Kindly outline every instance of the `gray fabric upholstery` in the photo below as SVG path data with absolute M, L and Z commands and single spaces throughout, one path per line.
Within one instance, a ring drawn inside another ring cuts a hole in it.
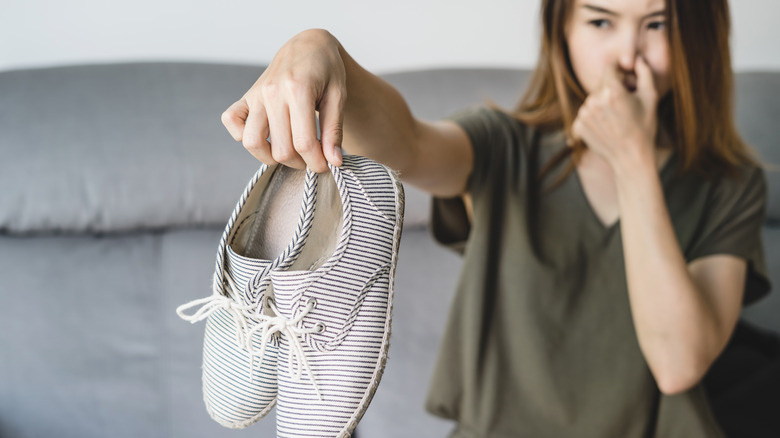
M 4 299 L 0 312 L 0 436 L 9 438 L 58 437 L 202 437 L 226 435 L 228 431 L 209 419 L 204 408 L 200 388 L 200 369 L 203 326 L 194 326 L 179 319 L 173 309 L 184 301 L 208 294 L 214 255 L 221 229 L 171 231 L 164 233 L 135 233 L 98 237 L 78 236 L 0 237 L 0 267 L 14 267 L 4 272 L 0 284 Z M 267 431 L 263 436 L 273 436 L 273 424 L 260 424 L 257 429 L 231 436 L 256 436 L 257 432 Z
M 218 225 L 226 221 L 243 187 L 259 164 L 229 135 L 220 122 L 221 113 L 244 93 L 263 71 L 263 66 L 249 66 L 176 63 L 141 63 L 131 64 L 80 66 L 0 72 L 0 155 L 13 158 L 0 161 L 0 187 L 5 188 L 0 200 L 0 230 L 11 233 L 66 232 L 110 232 L 197 225 Z M 422 225 L 426 220 L 427 199 L 414 190 L 411 195 L 410 223 Z
M 0 290 L 4 299 L 0 311 L 0 437 L 9 438 L 74 437 L 147 437 L 152 438 L 274 436 L 274 414 L 241 432 L 222 428 L 208 417 L 201 397 L 201 358 L 204 324 L 192 325 L 179 319 L 174 310 L 179 304 L 209 294 L 215 255 L 221 228 L 171 230 L 161 233 L 128 233 L 99 236 L 0 236 Z M 359 428 L 367 436 L 417 436 L 414 431 L 430 431 L 425 436 L 444 436 L 450 425 L 423 412 L 423 401 L 459 264 L 457 256 L 434 244 L 423 228 L 404 230 L 397 271 L 393 330 L 387 372 Z
M 222 227 L 258 163 L 225 132 L 219 114 L 253 83 L 263 67 L 182 63 L 131 63 L 0 72 L 0 275 L 0 437 L 168 437 L 273 436 L 273 416 L 244 431 L 225 430 L 207 417 L 200 393 L 200 354 L 204 327 L 179 320 L 174 311 L 177 305 L 209 294 L 215 253 Z M 406 220 L 399 259 L 390 357 L 382 384 L 358 429 L 359 437 L 445 436 L 452 426 L 423 412 L 423 402 L 461 259 L 433 243 L 427 231 L 428 196 L 407 186 Z M 417 116 L 433 120 L 488 98 L 505 107 L 513 107 L 529 73 L 511 70 L 435 70 L 387 75 L 386 79 L 402 91 Z M 744 136 L 764 158 L 780 164 L 780 153 L 774 140 L 780 109 L 780 73 L 745 73 L 737 76 L 738 120 Z M 763 231 L 768 268 L 774 286 L 780 282 L 780 178 L 770 172 L 770 219 Z M 779 332 L 780 297 L 776 291 L 743 312 L 747 319 Z
M 751 72 L 737 74 L 735 91 L 736 97 L 736 112 L 738 128 L 744 139 L 758 154 L 762 161 L 772 166 L 766 173 L 768 185 L 768 204 L 767 219 L 776 222 L 780 221 L 780 141 L 778 141 L 778 120 L 780 120 L 780 73 Z
M 749 306 L 742 311 L 742 315 L 749 321 L 754 322 L 763 327 L 771 329 L 776 332 L 780 333 L 780 321 L 777 316 L 780 314 L 780 226 L 765 226 L 762 233 L 765 253 L 765 258 L 767 265 L 767 270 L 772 287 L 770 293 L 763 299 Z
M 263 66 L 219 65 L 183 63 L 143 63 L 63 67 L 0 72 L 0 94 L 5 98 L 0 108 L 0 154 L 15 159 L 0 163 L 0 185 L 6 189 L 0 200 L 0 229 L 12 233 L 60 231 L 69 232 L 106 232 L 194 225 L 217 225 L 225 220 L 241 187 L 257 167 L 256 161 L 226 133 L 220 122 L 220 113 L 241 96 L 263 70 Z M 406 96 L 416 116 L 438 120 L 470 104 L 492 101 L 508 109 L 514 106 L 529 77 L 527 70 L 437 70 L 391 74 L 384 77 Z M 748 73 L 737 76 L 738 120 L 747 141 L 754 145 L 764 159 L 780 165 L 780 151 L 775 146 L 772 121 L 780 115 L 780 99 L 765 90 L 780 90 L 780 75 L 768 73 Z M 411 187 L 408 223 L 420 226 L 427 223 L 427 196 Z M 780 199 L 770 195 L 769 217 L 780 220 Z M 780 172 L 769 172 L 771 193 L 780 192 Z
M 257 162 L 227 134 L 220 121 L 221 113 L 248 88 L 262 71 L 261 67 L 190 64 L 119 64 L 13 71 L 0 73 L 0 95 L 4 96 L 0 110 L 0 154 L 9 158 L 0 162 L 0 186 L 5 187 L 0 202 L 0 230 L 15 232 L 63 231 L 67 232 L 114 231 L 220 223 L 228 217 L 242 188 L 257 167 Z

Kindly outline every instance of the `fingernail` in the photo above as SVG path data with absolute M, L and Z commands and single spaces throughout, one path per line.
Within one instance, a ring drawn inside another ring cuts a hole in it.
M 335 149 L 335 154 L 339 162 L 342 162 L 342 157 L 343 159 L 342 153 L 342 149 L 340 146 L 336 146 Z

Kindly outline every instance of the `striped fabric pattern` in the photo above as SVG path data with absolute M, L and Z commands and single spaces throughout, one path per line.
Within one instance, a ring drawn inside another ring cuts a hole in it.
M 311 228 L 317 179 L 316 174 L 310 171 L 306 173 L 299 221 L 293 237 L 284 251 L 273 260 L 263 260 L 240 256 L 229 246 L 241 225 L 250 226 L 255 216 L 247 209 L 246 202 L 253 190 L 265 190 L 275 168 L 263 165 L 248 183 L 227 223 L 218 247 L 212 300 L 202 299 L 193 302 L 206 308 L 212 306 L 199 317 L 187 317 L 192 322 L 207 317 L 203 351 L 203 392 L 205 405 L 211 417 L 221 425 L 232 428 L 248 427 L 268 414 L 276 402 L 277 392 L 277 366 L 278 342 L 263 346 L 259 336 L 251 330 L 264 320 L 259 315 L 267 314 L 263 298 L 271 293 L 269 273 L 274 269 L 286 269 L 295 261 L 302 249 Z M 226 296 L 234 307 L 242 309 L 238 318 L 235 309 L 228 309 L 224 304 Z M 258 357 L 256 353 L 263 350 L 263 358 Z M 180 307 L 187 308 L 191 303 Z
M 270 275 L 276 307 L 281 316 L 290 320 L 303 316 L 297 325 L 302 332 L 295 340 L 283 334 L 279 339 L 277 367 L 278 373 L 277 437 L 338 437 L 349 436 L 371 401 L 384 369 L 389 343 L 392 308 L 393 282 L 403 217 L 403 190 L 394 173 L 380 164 L 359 156 L 345 156 L 341 167 L 331 167 L 342 202 L 343 220 L 340 238 L 335 251 L 323 265 L 312 271 L 273 270 Z M 301 367 L 295 355 L 300 346 L 309 366 L 299 379 L 296 372 Z
M 223 426 L 234 428 L 242 428 L 250 425 L 267 415 L 276 403 L 277 387 L 276 368 L 277 346 L 266 346 L 261 366 L 252 366 L 258 363 L 258 359 L 250 355 L 249 351 L 236 344 L 237 327 L 231 315 L 225 310 L 218 310 L 207 319 L 203 350 L 203 392 L 205 405 L 211 417 Z M 246 287 L 259 272 L 264 272 L 271 264 L 269 260 L 252 259 L 238 255 L 227 245 L 226 273 L 236 284 L 244 288 L 238 293 L 244 303 L 248 301 Z M 252 336 L 253 351 L 258 351 L 261 347 L 259 337 Z
M 261 280 L 265 277 L 270 270 L 277 268 L 285 268 L 292 264 L 299 254 L 311 228 L 314 211 L 314 203 L 317 184 L 318 180 L 315 173 L 307 169 L 300 218 L 292 240 L 284 252 L 272 261 L 264 264 L 255 264 L 254 268 L 263 268 L 252 275 L 253 289 L 258 288 Z M 226 226 L 220 241 L 217 253 L 214 279 L 215 287 L 224 292 L 226 283 L 223 277 L 227 252 L 228 243 L 235 235 L 238 229 L 236 222 L 242 213 L 247 199 L 253 190 L 264 190 L 268 184 L 258 185 L 257 183 L 264 174 L 273 170 L 278 165 L 270 166 L 263 164 L 246 186 Z M 242 293 L 231 298 L 248 304 L 258 304 L 261 297 L 251 296 L 253 290 L 248 294 Z M 247 216 L 244 220 L 249 220 L 253 216 Z
M 266 346 L 262 366 L 257 365 L 258 359 L 250 356 L 246 350 L 236 346 L 235 337 L 236 326 L 231 316 L 224 310 L 218 310 L 207 319 L 204 341 L 202 378 L 204 401 L 209 415 L 222 426 L 233 428 L 244 428 L 254 423 L 269 413 L 276 402 L 277 392 L 276 364 L 277 356 L 277 347 L 273 345 Z M 255 351 L 260 349 L 259 340 L 256 336 L 252 340 Z M 251 359 L 255 361 L 251 378 L 248 374 Z

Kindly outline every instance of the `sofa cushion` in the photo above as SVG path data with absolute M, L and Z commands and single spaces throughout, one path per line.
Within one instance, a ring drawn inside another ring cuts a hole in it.
M 0 95 L 4 96 L 0 110 L 0 153 L 7 158 L 0 163 L 0 184 L 4 188 L 0 200 L 0 229 L 12 232 L 63 231 L 108 231 L 207 224 L 226 221 L 244 185 L 257 168 L 257 162 L 221 127 L 220 114 L 253 83 L 262 68 L 224 65 L 140 63 L 133 64 L 77 66 L 0 72 Z
M 780 146 L 778 124 L 780 117 L 780 73 L 758 72 L 745 72 L 736 75 L 736 114 L 738 127 L 744 139 L 757 153 L 759 157 L 766 166 L 765 170 L 768 186 L 768 202 L 767 219 L 774 221 L 780 221 Z
M 68 66 L 0 72 L 0 154 L 7 159 L 0 161 L 0 231 L 13 233 L 60 232 L 111 232 L 169 227 L 224 224 L 244 186 L 259 163 L 228 135 L 220 120 L 221 113 L 252 85 L 264 68 L 260 66 L 183 63 L 126 63 L 120 64 Z M 422 114 L 439 118 L 483 93 L 481 88 L 468 85 L 475 80 L 482 80 L 494 94 L 502 95 L 506 83 L 496 77 L 512 78 L 507 72 L 458 72 L 441 71 L 390 75 L 410 96 Z M 419 191 L 408 187 L 406 221 L 408 227 L 427 223 L 428 197 Z
M 5 159 L 0 162 L 0 232 L 20 233 L 55 232 L 107 232 L 174 227 L 224 224 L 245 184 L 259 163 L 231 138 L 220 122 L 221 113 L 251 86 L 263 70 L 263 66 L 192 63 L 126 63 L 45 68 L 0 72 L 0 153 Z M 506 69 L 443 69 L 383 75 L 405 95 L 415 116 L 430 120 L 442 118 L 463 107 L 491 100 L 510 109 L 522 93 L 529 71 Z M 780 164 L 780 150 L 774 147 L 774 121 L 780 114 L 780 75 L 773 73 L 738 74 L 738 118 L 746 140 L 756 147 L 762 157 Z M 407 186 L 406 226 L 424 226 L 428 220 L 428 195 Z M 768 173 L 770 188 L 770 217 L 780 218 L 780 173 Z

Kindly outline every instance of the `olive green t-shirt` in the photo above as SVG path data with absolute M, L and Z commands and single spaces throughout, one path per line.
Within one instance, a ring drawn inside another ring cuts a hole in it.
M 452 117 L 469 135 L 474 149 L 474 166 L 467 186 L 473 202 L 473 217 L 470 226 L 460 200 L 434 199 L 433 234 L 440 242 L 462 250 L 464 261 L 425 407 L 433 414 L 458 421 L 452 437 L 607 438 L 716 438 L 724 436 L 712 413 L 702 384 L 672 397 L 661 393 L 639 348 L 630 309 L 619 221 L 606 227 L 591 209 L 575 171 L 555 190 L 542 194 L 535 178 L 541 167 L 566 145 L 561 133 L 541 134 L 505 114 L 488 108 L 475 108 Z M 755 301 L 769 291 L 760 233 L 765 213 L 766 185 L 762 169 L 744 165 L 741 179 L 722 179 L 711 183 L 691 174 L 676 175 L 677 156 L 674 152 L 659 173 L 667 206 L 682 251 L 687 262 L 712 254 L 733 254 L 749 261 L 744 303 Z M 565 162 L 540 183 L 548 187 L 566 167 Z

